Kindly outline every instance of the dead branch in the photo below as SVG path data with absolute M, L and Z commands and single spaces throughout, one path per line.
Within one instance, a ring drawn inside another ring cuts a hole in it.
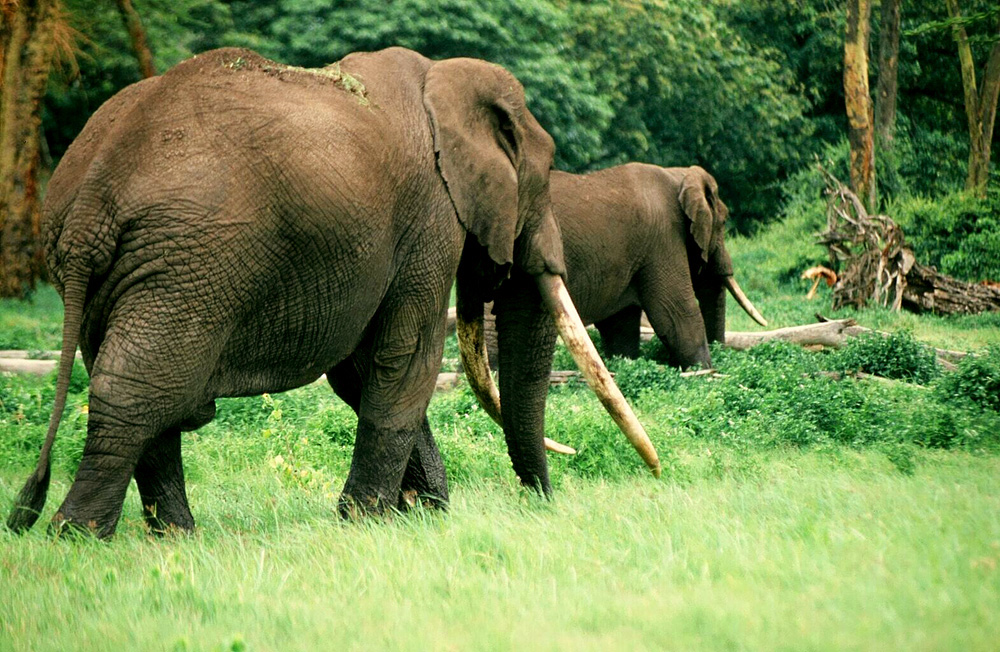
M 939 314 L 972 314 L 1000 309 L 1000 289 L 989 286 L 967 283 L 939 273 L 934 268 L 918 263 L 911 249 L 906 246 L 903 231 L 889 216 L 868 214 L 858 197 L 824 168 L 817 165 L 827 184 L 827 230 L 818 236 L 818 243 L 827 247 L 832 265 L 841 268 L 833 293 L 833 309 L 848 305 L 860 308 L 872 303 L 896 310 L 904 308 L 914 312 L 933 312 Z

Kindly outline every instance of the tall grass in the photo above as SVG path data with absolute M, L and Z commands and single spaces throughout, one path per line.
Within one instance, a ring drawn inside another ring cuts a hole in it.
M 422 510 L 351 524 L 336 516 L 336 501 L 350 464 L 356 418 L 322 381 L 284 394 L 218 401 L 218 419 L 184 438 L 185 469 L 197 533 L 155 540 L 146 534 L 133 487 L 113 541 L 52 540 L 41 526 L 22 538 L 0 530 L 0 649 L 51 650 L 78 649 L 248 650 L 307 649 L 995 649 L 1000 623 L 1000 413 L 995 399 L 1000 381 L 1000 346 L 997 315 L 951 319 L 900 315 L 878 309 L 831 314 L 827 294 L 807 303 L 799 268 L 812 261 L 809 216 L 731 245 L 741 283 L 775 327 L 813 321 L 812 311 L 853 318 L 896 334 L 820 355 L 778 342 L 743 352 L 713 349 L 718 378 L 685 378 L 655 362 L 658 343 L 645 344 L 646 360 L 609 362 L 661 455 L 665 477 L 655 482 L 584 386 L 556 387 L 549 395 L 546 434 L 579 449 L 576 456 L 549 456 L 556 498 L 546 502 L 517 486 L 500 432 L 464 386 L 435 396 L 428 414 L 449 474 L 453 500 L 447 513 Z M 51 408 L 54 378 L 0 377 L 0 509 L 6 509 L 37 456 Z M 52 288 L 41 288 L 33 304 L 0 302 L 5 347 L 48 349 L 58 346 L 60 307 Z M 65 493 L 82 453 L 86 425 L 87 377 L 77 364 L 55 454 L 54 482 L 44 524 Z M 918 341 L 980 352 L 949 375 L 930 365 Z M 846 374 L 862 369 L 899 379 L 889 382 L 860 381 Z M 730 330 L 757 328 L 731 304 Z

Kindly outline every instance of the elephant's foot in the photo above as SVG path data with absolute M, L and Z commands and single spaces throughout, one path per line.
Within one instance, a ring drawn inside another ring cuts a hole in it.
M 95 419 L 91 418 L 90 426 L 91 432 L 86 442 L 82 459 L 73 483 L 62 504 L 54 515 L 50 525 L 50 531 L 58 535 L 75 532 L 87 532 L 99 538 L 108 538 L 114 533 L 122 510 L 125 494 L 134 470 L 139 447 L 133 440 L 118 441 L 108 437 L 94 436 Z
M 108 538 L 114 533 L 121 513 L 122 501 L 78 501 L 70 499 L 69 495 L 51 519 L 48 530 L 51 535 L 59 537 L 87 535 L 102 539 Z M 74 483 L 75 488 L 79 483 Z
M 425 417 L 421 430 L 418 434 L 404 474 L 398 507 L 402 512 L 419 504 L 438 509 L 447 509 L 448 499 L 448 490 L 446 474 L 437 446 L 432 436 L 428 422 Z
M 409 459 L 420 430 L 420 426 L 400 429 L 379 427 L 364 417 L 359 417 L 357 433 L 350 472 L 341 495 L 338 508 L 342 517 L 351 518 L 380 514 L 389 509 L 395 509 L 399 506 L 402 483 Z
M 181 456 L 181 439 L 179 430 L 173 429 L 162 434 L 149 447 L 140 459 L 135 470 L 135 479 L 140 493 L 145 521 L 151 532 L 160 535 L 170 532 L 191 532 L 194 528 L 194 520 L 187 501 Z

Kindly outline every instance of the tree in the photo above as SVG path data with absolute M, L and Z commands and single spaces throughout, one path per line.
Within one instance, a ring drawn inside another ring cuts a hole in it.
M 153 61 L 153 57 L 148 45 L 147 37 L 138 13 L 133 6 L 131 0 L 115 0 L 126 29 L 129 35 L 133 51 L 139 64 L 140 72 L 143 78 L 148 78 L 157 75 Z
M 961 68 L 964 99 L 970 142 L 970 148 L 966 189 L 983 199 L 986 195 L 986 187 L 989 176 L 990 154 L 1000 88 L 1000 11 L 995 11 L 993 17 L 996 23 L 993 33 L 994 40 L 982 76 L 982 89 L 978 90 L 975 65 L 969 39 L 957 0 L 946 0 L 953 35 L 957 44 Z
M 873 107 L 869 92 L 868 69 L 868 56 L 871 4 L 870 0 L 848 0 L 846 34 L 844 49 L 844 80 L 845 102 L 849 125 L 850 161 L 850 177 L 851 187 L 870 212 L 876 209 L 876 193 L 874 153 L 874 128 Z
M 894 137 L 898 88 L 898 73 L 901 11 L 900 13 L 900 0 L 882 0 L 879 45 L 878 72 L 875 111 L 875 129 L 879 146 L 883 148 L 891 148 Z
M 58 0 L 21 0 L 15 3 L 6 0 L 0 11 L 0 71 L 2 82 L 0 93 L 0 296 L 23 296 L 32 288 L 43 267 L 41 258 L 39 188 L 41 107 L 52 62 L 57 48 L 61 14 Z

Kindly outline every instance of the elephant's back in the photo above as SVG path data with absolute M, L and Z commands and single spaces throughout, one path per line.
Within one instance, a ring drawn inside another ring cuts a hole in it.
M 569 291 L 582 317 L 587 321 L 599 321 L 638 301 L 632 281 L 648 256 L 649 245 L 643 225 L 646 220 L 645 190 L 631 166 L 618 166 L 582 175 L 553 171 L 550 177 L 550 189 L 554 214 L 559 224 L 563 240 Z

